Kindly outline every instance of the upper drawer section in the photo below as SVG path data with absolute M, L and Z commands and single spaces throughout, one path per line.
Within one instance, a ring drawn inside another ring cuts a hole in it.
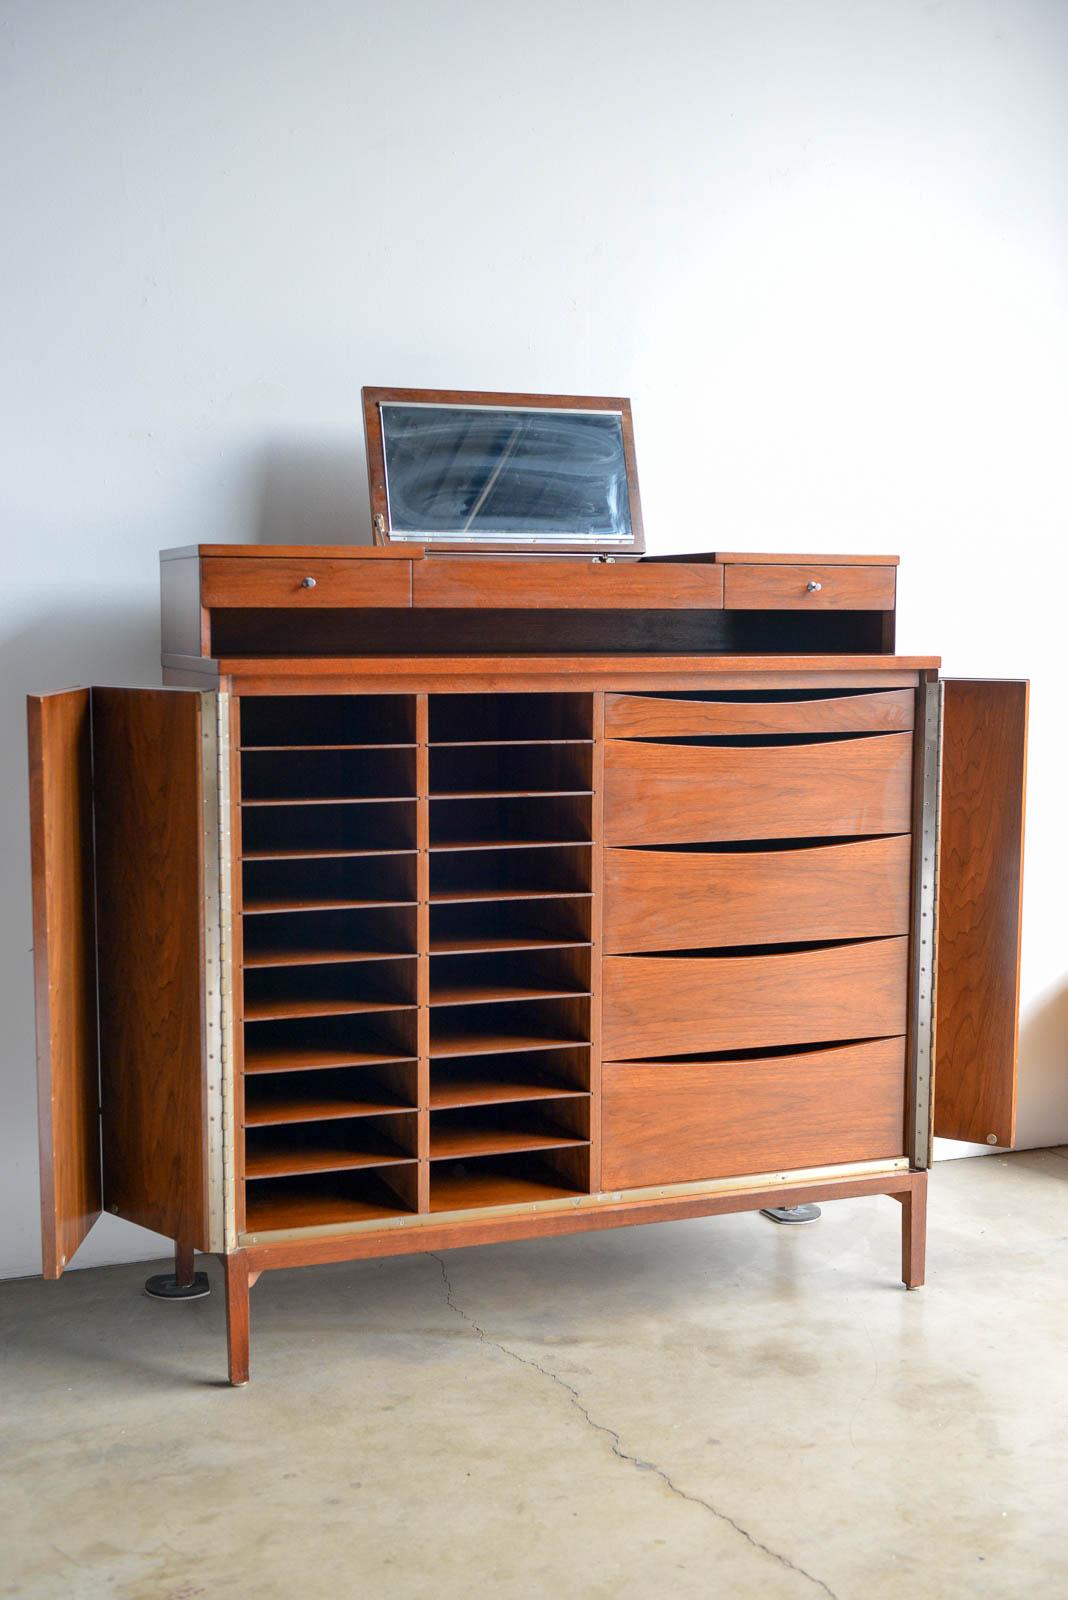
M 647 563 L 632 561 L 599 562 L 585 559 L 452 557 L 440 555 L 414 564 L 414 604 L 418 607 L 513 609 L 723 609 L 723 568 L 711 564 Z
M 206 608 L 359 608 L 376 607 L 407 608 L 411 606 L 412 563 L 405 560 L 355 560 L 314 558 L 303 560 L 284 558 L 206 558 L 201 561 L 201 604 Z
M 606 751 L 604 838 L 608 844 L 641 844 L 905 833 L 910 829 L 912 738 L 907 732 L 765 747 L 702 746 L 610 741 Z
M 798 565 L 730 565 L 725 568 L 724 608 L 730 610 L 829 609 L 834 610 L 893 610 L 895 605 L 896 567 L 820 565 Z
M 606 698 L 605 732 L 612 737 L 662 737 L 840 732 L 887 732 L 912 730 L 914 721 L 915 693 L 907 688 L 871 692 L 815 693 L 809 698 L 715 697 L 714 690 L 700 696 L 669 698 L 641 695 L 608 694 Z

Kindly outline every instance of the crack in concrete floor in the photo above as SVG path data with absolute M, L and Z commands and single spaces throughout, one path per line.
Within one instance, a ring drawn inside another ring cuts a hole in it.
M 824 1581 L 760 1540 L 729 1515 L 707 1500 L 680 1487 L 663 1467 L 652 1461 L 629 1452 L 624 1448 L 620 1434 L 610 1426 L 593 1419 L 578 1390 L 551 1369 L 492 1338 L 476 1319 L 461 1307 L 456 1300 L 444 1260 L 434 1252 L 428 1252 L 440 1268 L 447 1306 L 475 1332 L 482 1344 L 547 1378 L 564 1392 L 570 1403 L 590 1428 L 607 1439 L 615 1457 L 640 1471 L 652 1474 L 677 1498 L 701 1508 L 743 1538 L 751 1547 L 820 1589 L 832 1600 L 837 1600 L 835 1593 Z

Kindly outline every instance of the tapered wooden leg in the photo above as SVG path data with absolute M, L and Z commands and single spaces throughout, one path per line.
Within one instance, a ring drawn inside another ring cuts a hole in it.
M 239 1251 L 222 1257 L 225 1285 L 229 1380 L 232 1386 L 240 1386 L 249 1382 L 249 1274 L 247 1258 L 244 1252 Z
M 181 1288 L 187 1288 L 192 1286 L 194 1282 L 194 1248 L 180 1241 L 175 1241 L 175 1277 L 176 1285 Z
M 899 1197 L 902 1208 L 902 1279 L 906 1287 L 910 1289 L 922 1286 L 925 1280 L 926 1215 L 927 1207 L 927 1171 L 913 1173 L 910 1189 Z

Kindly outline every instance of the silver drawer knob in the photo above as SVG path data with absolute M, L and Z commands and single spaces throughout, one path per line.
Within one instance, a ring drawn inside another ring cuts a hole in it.
M 812 593 L 819 592 L 822 588 L 822 584 L 819 582 L 811 579 L 806 586 L 808 592 Z
M 304 576 L 301 581 L 301 587 L 307 589 L 313 589 L 317 583 L 317 579 L 312 576 Z

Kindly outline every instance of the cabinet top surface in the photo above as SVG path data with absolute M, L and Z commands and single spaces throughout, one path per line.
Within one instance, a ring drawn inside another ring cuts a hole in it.
M 199 544 L 162 550 L 159 558 L 164 561 L 191 558 L 277 559 L 386 560 L 416 561 L 447 558 L 453 554 L 474 554 L 493 559 L 541 561 L 553 558 L 551 554 L 511 552 L 459 543 L 427 552 L 423 546 L 386 546 L 286 544 Z M 726 565 L 786 565 L 807 564 L 857 566 L 897 566 L 900 558 L 895 555 L 839 553 L 689 552 L 684 554 L 638 557 L 622 555 L 615 558 L 618 562 L 635 561 L 651 564 L 666 560 L 674 562 Z M 590 560 L 588 553 L 570 556 L 556 554 L 555 559 Z

